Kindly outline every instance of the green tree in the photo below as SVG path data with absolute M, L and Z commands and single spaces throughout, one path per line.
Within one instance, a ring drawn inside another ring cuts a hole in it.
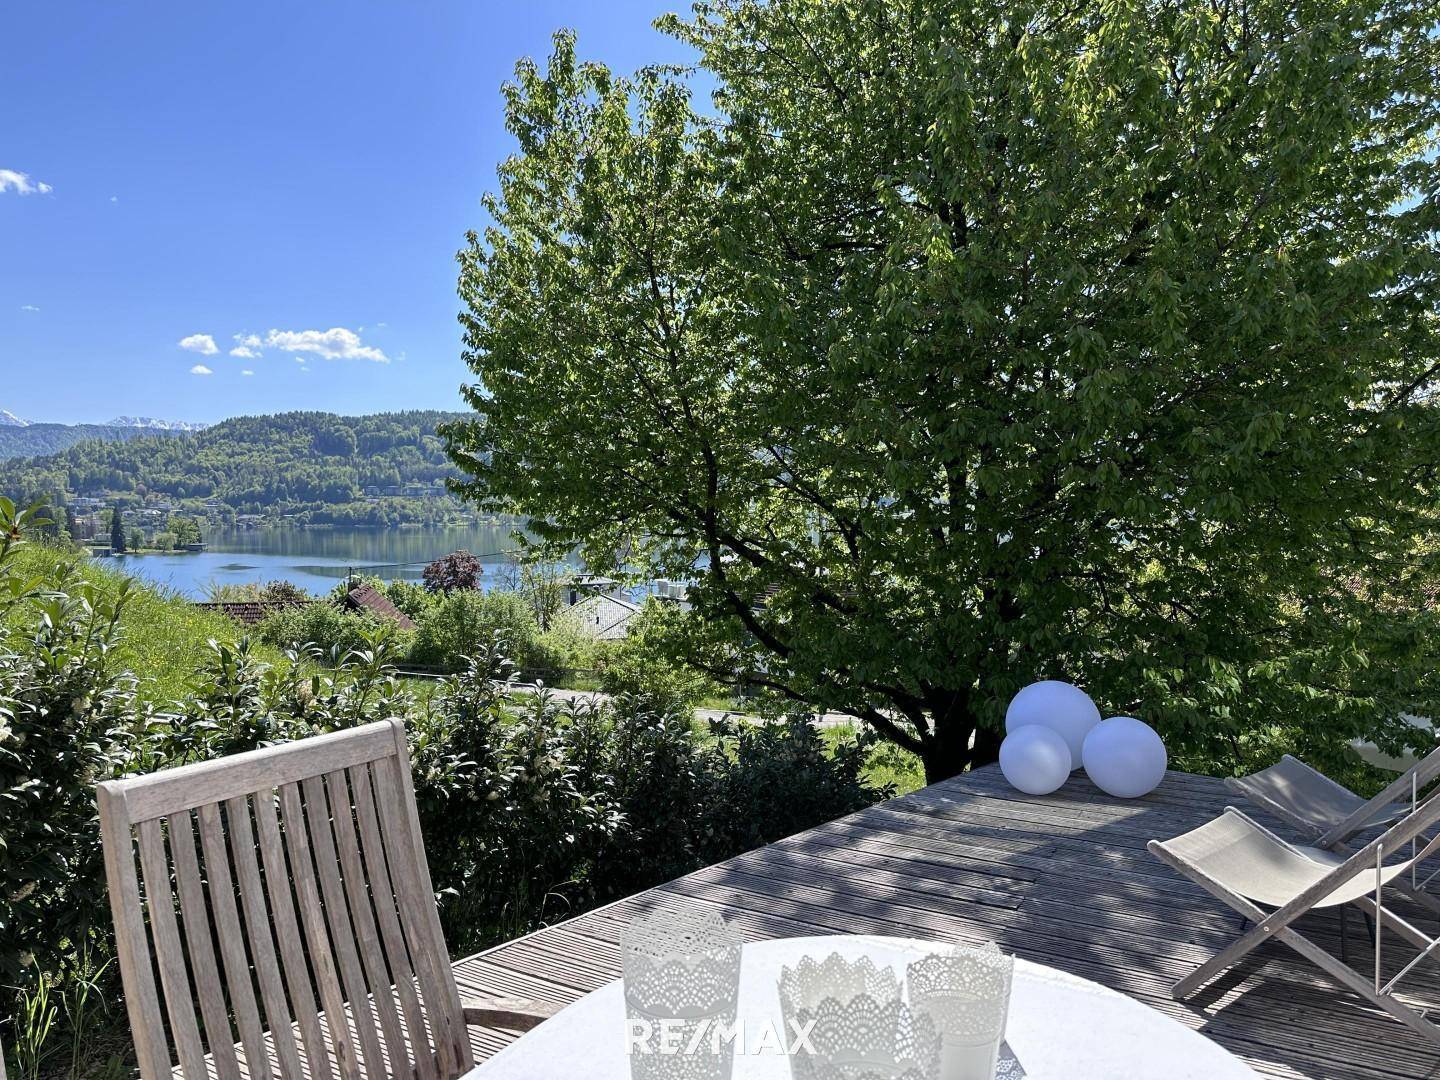
M 126 550 L 126 535 L 123 522 L 123 515 L 120 503 L 115 503 L 112 508 L 110 518 L 110 540 L 113 553 L 122 555 Z
M 169 531 L 175 535 L 177 545 L 200 543 L 202 539 L 201 529 L 193 517 L 175 514 L 170 516 L 168 523 Z
M 579 543 L 597 566 L 623 546 L 646 573 L 698 577 L 672 647 L 699 668 L 744 675 L 808 706 L 850 710 L 923 758 L 931 781 L 995 757 L 1006 701 L 1031 679 L 1059 676 L 1083 684 L 1107 713 L 1134 712 L 1159 724 L 1175 753 L 1237 768 L 1277 740 L 1323 759 L 1360 730 L 1398 741 L 1397 713 L 1436 710 L 1434 614 L 1386 600 L 1416 595 L 1434 567 L 1416 548 L 1433 529 L 1440 293 L 1435 0 L 1338 0 L 1089 4 L 878 0 L 715 0 L 662 25 L 697 50 L 714 86 L 714 108 L 699 116 L 682 77 L 654 69 L 626 79 L 576 60 L 573 39 L 559 35 L 547 71 L 523 61 L 506 93 L 508 126 L 518 143 L 486 205 L 493 224 L 459 255 L 473 418 L 445 428 L 467 495 L 485 508 L 522 513 L 556 550 Z

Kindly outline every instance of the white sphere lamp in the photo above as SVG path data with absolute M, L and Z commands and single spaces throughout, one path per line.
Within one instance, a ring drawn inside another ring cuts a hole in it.
M 1168 755 L 1160 736 L 1147 724 L 1133 717 L 1118 716 L 1104 720 L 1086 736 L 1082 750 L 1082 763 L 1090 779 L 1107 794 L 1119 798 L 1138 798 L 1154 790 L 1163 779 L 1168 763 Z
M 1012 786 L 1024 793 L 1032 795 L 1046 795 L 1056 790 L 1064 784 L 1072 770 L 1072 761 L 1067 743 L 1061 735 L 1049 727 L 1034 724 L 1020 727 L 1009 733 L 1003 741 L 999 751 L 999 762 L 1002 773 Z
M 1005 719 L 1007 735 L 1024 726 L 1038 725 L 1050 728 L 1063 738 L 1069 749 L 1073 769 L 1080 769 L 1084 737 L 1102 720 L 1098 708 L 1086 693 L 1074 685 L 1056 680 L 1044 680 L 1025 687 L 1018 692 L 1008 706 Z

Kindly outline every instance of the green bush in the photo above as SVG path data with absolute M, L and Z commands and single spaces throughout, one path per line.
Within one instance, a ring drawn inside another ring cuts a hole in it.
M 639 613 L 629 620 L 627 635 L 619 641 L 602 643 L 600 657 L 602 689 L 613 695 L 627 695 L 641 699 L 660 711 L 692 710 L 706 697 L 719 692 L 720 687 L 711 679 L 674 661 L 671 637 L 684 615 L 674 607 L 651 598 L 643 604 Z
M 505 641 L 510 656 L 523 668 L 534 666 L 536 656 L 535 645 L 539 632 L 532 612 L 521 598 L 510 592 L 483 593 L 473 590 L 460 590 L 440 597 L 431 609 L 423 615 L 417 630 L 411 657 L 416 664 L 448 671 L 460 671 L 468 659 L 499 636 Z
M 378 635 L 389 633 L 400 639 L 408 640 L 408 635 L 368 611 L 348 611 L 329 603 L 321 602 L 284 608 L 270 615 L 256 627 L 257 638 L 280 649 L 304 650 L 337 667 L 351 651 L 364 648 Z
M 599 643 L 583 629 L 578 620 L 563 610 L 551 617 L 549 628 L 536 636 L 529 654 L 529 668 L 544 677 L 549 684 L 557 685 L 569 671 L 576 669 L 590 669 L 596 665 Z
M 497 646 L 485 645 L 431 703 L 433 712 L 415 741 L 416 791 L 433 874 L 442 896 L 442 917 L 451 947 L 466 951 L 569 913 L 594 889 L 585 879 L 606 839 L 621 827 L 621 817 L 601 777 L 586 771 L 575 751 L 577 729 L 546 695 L 532 696 L 517 715 L 506 710 L 504 687 L 514 674 Z
M 28 516 L 0 498 L 0 667 L 0 984 L 14 984 L 26 969 L 65 970 L 105 924 L 103 872 L 93 785 L 118 773 L 127 757 L 126 729 L 140 713 L 134 678 L 117 670 L 113 656 L 121 612 L 130 591 L 125 584 L 111 591 L 68 573 L 45 581 L 29 581 L 17 571 L 15 535 Z
M 870 732 L 835 740 L 832 748 L 811 721 L 810 713 L 792 713 L 775 722 L 759 724 L 718 721 L 710 725 L 716 740 L 704 755 L 697 801 L 705 813 L 696 847 L 702 865 L 721 860 L 867 806 L 892 790 L 871 788 L 864 777 L 870 752 L 879 738 Z
M 397 579 L 387 582 L 377 583 L 376 587 L 402 612 L 414 620 L 421 620 L 435 604 L 435 596 L 418 582 Z

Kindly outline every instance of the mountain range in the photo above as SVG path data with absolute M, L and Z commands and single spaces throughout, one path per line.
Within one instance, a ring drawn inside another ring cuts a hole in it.
M 144 436 L 184 434 L 204 430 L 205 424 L 163 420 L 147 417 L 119 417 L 105 424 L 67 424 L 27 421 L 6 410 L 0 410 L 0 460 L 54 454 L 87 440 L 121 442 Z

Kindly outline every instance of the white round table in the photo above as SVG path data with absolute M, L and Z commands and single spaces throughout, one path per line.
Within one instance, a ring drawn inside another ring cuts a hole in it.
M 1017 959 L 1006 1038 L 1030 1080 L 1255 1080 L 1257 1073 L 1209 1039 L 1139 1002 L 1097 984 L 1051 968 Z M 631 1074 L 625 1039 L 625 1008 L 622 983 L 618 978 L 571 1005 L 494 1056 L 475 1071 L 484 1080 L 579 1080 L 629 1080 Z M 903 975 L 905 965 L 941 947 L 921 940 L 885 937 L 841 936 L 780 939 L 746 944 L 742 956 L 739 1020 L 757 1025 L 779 1022 L 778 984 L 781 965 L 795 965 L 804 954 L 820 958 L 837 951 L 851 959 L 866 955 Z M 790 1080 L 790 1059 L 778 1053 L 734 1057 L 733 1080 Z

